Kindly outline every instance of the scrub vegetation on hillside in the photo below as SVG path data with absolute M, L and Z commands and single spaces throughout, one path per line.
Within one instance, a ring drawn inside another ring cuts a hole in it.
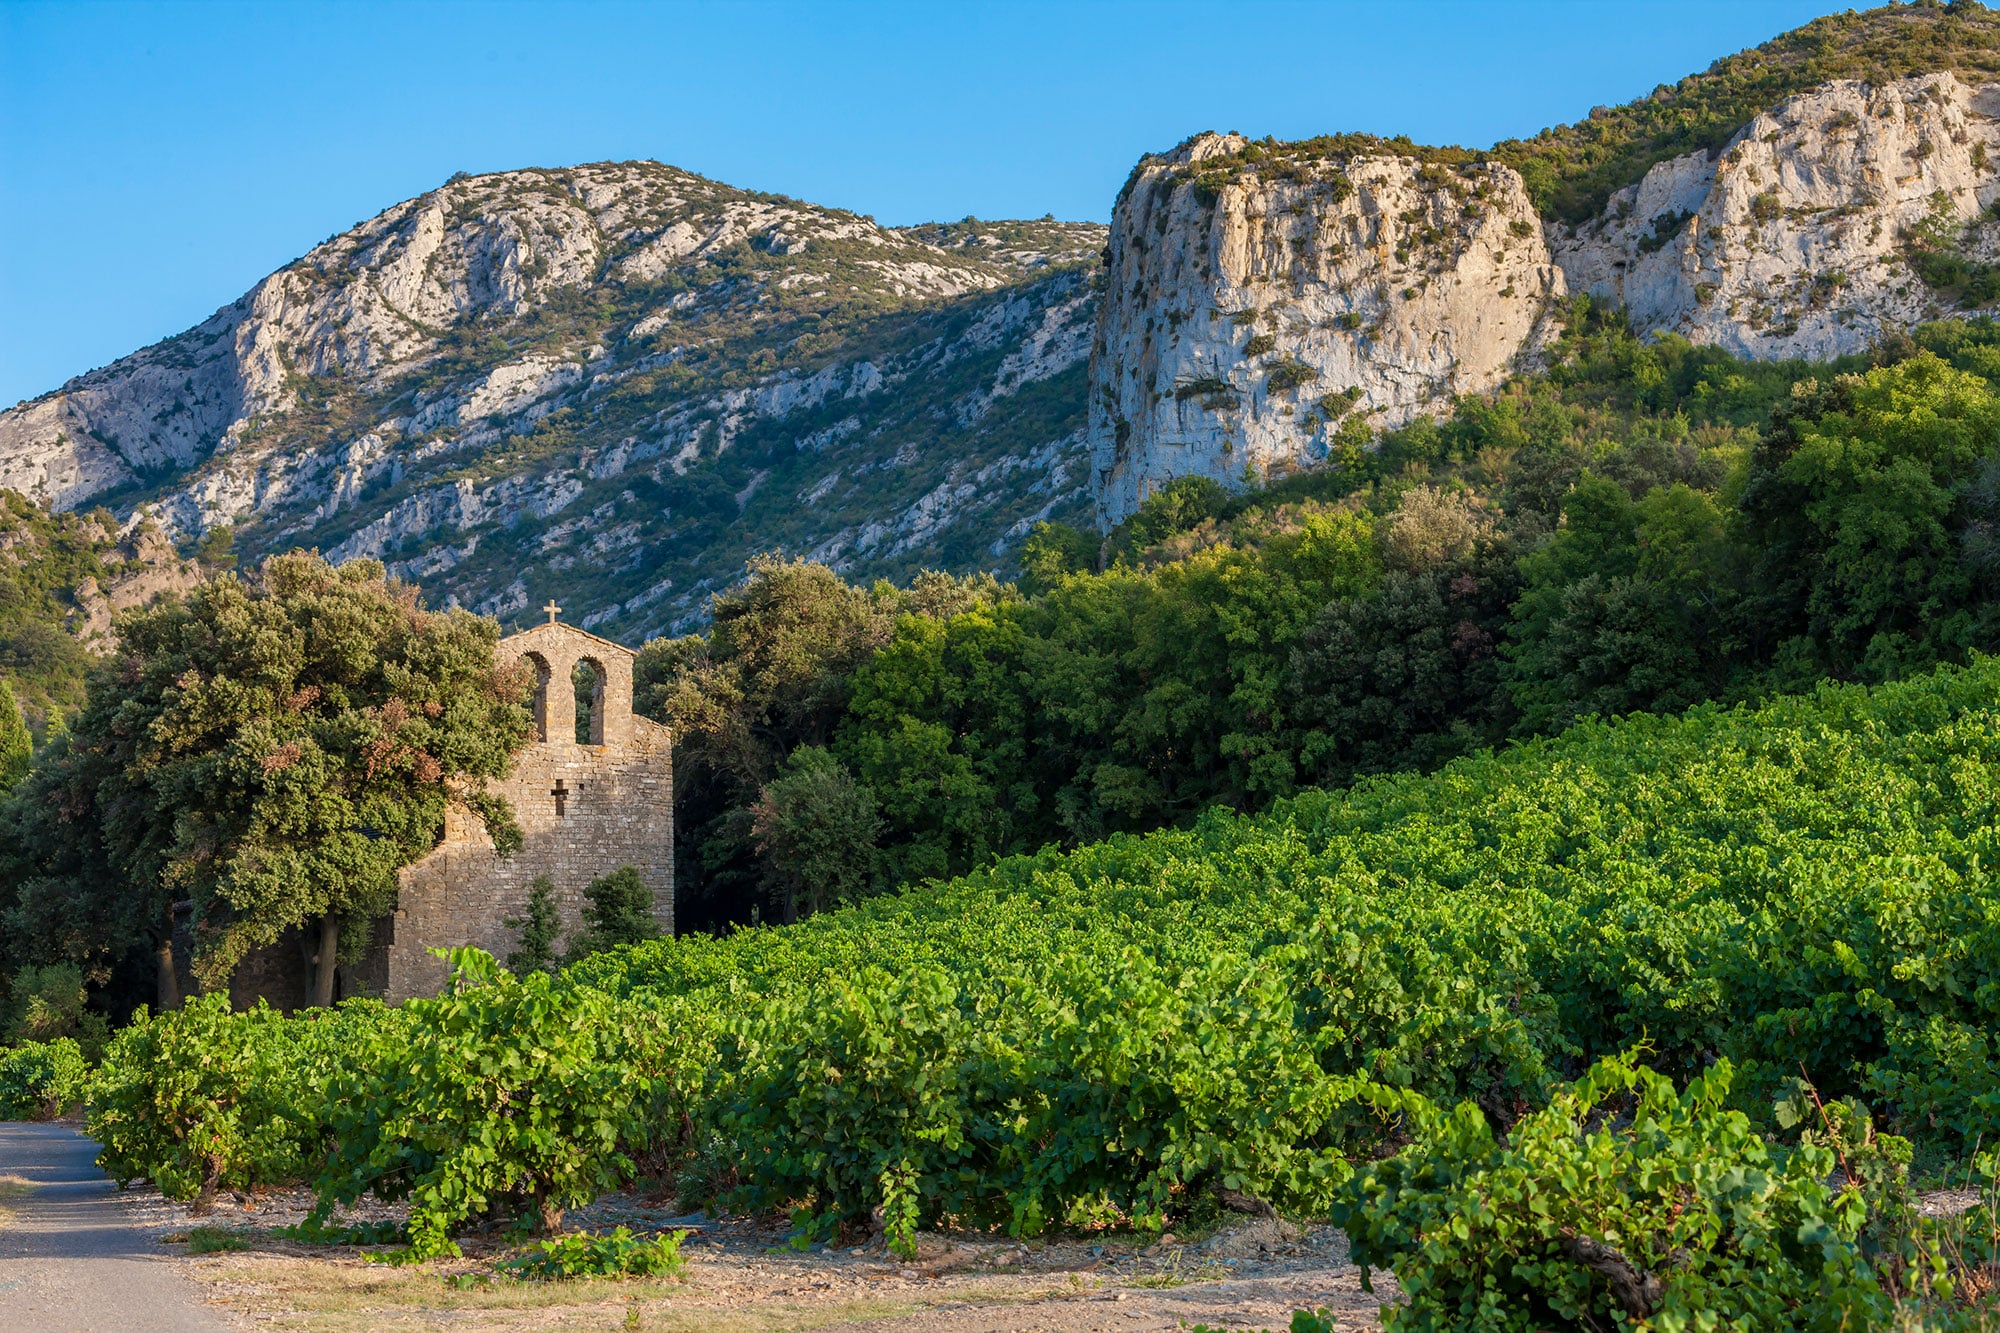
M 1371 156 L 1411 157 L 1446 168 L 1493 160 L 1520 171 L 1536 209 L 1545 217 L 1573 225 L 1601 214 L 1613 192 L 1639 181 L 1652 166 L 1683 154 L 1717 151 L 1751 120 L 1787 98 L 1835 80 L 1877 82 L 1946 71 L 1973 82 L 2000 79 L 2000 17 L 1975 0 L 1920 0 L 1819 17 L 1761 45 L 1718 60 L 1705 70 L 1623 105 L 1595 107 L 1584 120 L 1546 129 L 1531 138 L 1500 141 L 1488 150 L 1418 144 L 1408 139 L 1347 132 L 1288 142 L 1266 139 L 1191 167 L 1186 175 L 1208 196 L 1247 170 L 1283 179 L 1319 179 L 1326 173 L 1318 164 Z
M 1438 764 L 1481 747 L 1558 731 L 1578 720 L 1809 689 L 1820 679 L 1882 681 L 2000 647 L 1993 526 L 2000 517 L 2000 329 L 1986 322 L 1927 325 L 1903 343 L 1846 365 L 1750 364 L 1669 338 L 1642 344 L 1616 318 L 1579 301 L 1550 371 L 1349 452 L 1331 467 L 1237 497 L 1198 479 L 1168 486 L 1105 542 L 1050 524 L 1029 538 L 1018 584 L 930 577 L 904 589 L 851 586 L 822 566 L 768 561 L 715 604 L 707 633 L 649 644 L 640 657 L 640 705 L 678 732 L 681 921 L 792 919 L 799 884 L 850 895 L 974 868 L 995 856 L 1187 822 L 1214 804 L 1251 810 L 1305 788 Z
M 1697 150 L 1716 151 L 1752 118 L 1787 98 L 1833 80 L 1885 81 L 1943 70 L 1977 82 L 2000 76 L 2000 18 L 1977 0 L 1920 0 L 1916 3 L 1825 15 L 1754 48 L 1716 61 L 1708 70 L 1656 88 L 1650 96 L 1621 106 L 1595 108 L 1586 120 L 1545 130 L 1531 139 L 1504 141 L 1494 146 L 1491 156 L 1520 170 L 1542 214 L 1573 224 L 1600 213 L 1611 193 L 1638 180 L 1656 163 Z

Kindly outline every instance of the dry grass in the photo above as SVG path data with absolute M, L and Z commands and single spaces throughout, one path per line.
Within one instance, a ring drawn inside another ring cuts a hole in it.
M 1194 1283 L 1220 1281 L 1232 1276 L 1226 1266 L 1209 1259 L 1204 1259 L 1191 1265 L 1185 1262 L 1186 1250 L 1174 1250 L 1165 1265 L 1157 1272 L 1132 1279 L 1129 1285 L 1141 1289 L 1172 1289 Z
M 469 1257 L 403 1268 L 370 1261 L 362 1248 L 300 1244 L 275 1234 L 275 1223 L 289 1214 L 266 1199 L 241 1228 L 216 1228 L 223 1236 L 248 1240 L 248 1250 L 195 1255 L 176 1246 L 180 1266 L 205 1289 L 206 1300 L 260 1327 L 315 1333 L 359 1333 L 363 1330 L 454 1330 L 644 1329 L 667 1333 L 826 1333 L 885 1322 L 911 1327 L 965 1330 L 1031 1324 L 1054 1333 L 1086 1333 L 1148 1317 L 1156 1328 L 1191 1322 L 1228 1304 L 1256 1327 L 1281 1327 L 1308 1296 L 1324 1298 L 1334 1285 L 1352 1290 L 1360 1328 L 1371 1326 L 1377 1301 L 1362 1293 L 1343 1256 L 1323 1257 L 1305 1246 L 1281 1261 L 1244 1263 L 1243 1272 L 1187 1250 L 1135 1257 L 1115 1243 L 1069 1242 L 1017 1246 L 986 1236 L 922 1236 L 918 1260 L 901 1263 L 875 1245 L 801 1256 L 782 1247 L 783 1232 L 750 1219 L 718 1219 L 689 1253 L 685 1278 L 528 1282 L 495 1271 L 508 1248 L 489 1238 L 468 1238 Z M 189 1244 L 196 1229 L 165 1209 L 155 1233 Z M 1198 1294 L 1215 1279 L 1248 1279 L 1230 1298 Z M 1032 1313 L 1002 1314 L 1006 1307 L 1031 1307 Z
M 442 1263 L 413 1268 L 393 1268 L 357 1260 L 253 1252 L 215 1255 L 200 1261 L 199 1276 L 225 1305 L 254 1317 L 260 1325 L 318 1333 L 362 1333 L 366 1330 L 450 1327 L 454 1329 L 642 1329 L 670 1333 L 780 1333 L 917 1312 L 927 1301 L 866 1299 L 760 1302 L 748 1308 L 725 1309 L 698 1279 L 685 1283 L 654 1279 L 597 1280 L 551 1283 L 472 1279 L 463 1287 L 453 1280 L 476 1272 L 469 1264 Z
M 34 1182 L 15 1174 L 0 1174 L 0 1228 L 4 1228 L 11 1222 L 12 1212 L 4 1206 L 6 1200 L 23 1196 L 38 1188 Z
M 1956 1293 L 1965 1304 L 1971 1306 L 2000 1301 L 2000 1263 L 1983 1263 L 1963 1266 L 1954 1275 L 1957 1286 Z
M 162 1238 L 164 1243 L 187 1245 L 189 1254 L 196 1255 L 245 1250 L 252 1248 L 253 1239 L 245 1230 L 202 1226 L 183 1233 L 174 1233 Z

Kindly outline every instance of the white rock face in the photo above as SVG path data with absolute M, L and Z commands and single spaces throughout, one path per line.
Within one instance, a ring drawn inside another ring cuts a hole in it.
M 1326 458 L 1338 420 L 1352 411 L 1374 426 L 1396 425 L 1452 396 L 1494 387 L 1551 335 L 1550 304 L 1566 290 L 1517 173 L 1492 164 L 1437 165 L 1386 150 L 1347 157 L 1246 160 L 1242 138 L 1205 135 L 1141 164 L 1114 211 L 1108 280 L 1092 356 L 1089 437 L 1099 515 L 1113 524 L 1170 479 L 1199 474 L 1234 484 L 1313 464 Z M 1346 392 L 1353 406 L 1319 404 L 1325 396 Z
M 1934 74 L 1879 85 L 1842 80 L 1787 100 L 1746 125 L 1714 159 L 1699 152 L 1656 165 L 1640 183 L 1614 194 L 1604 215 L 1571 233 L 1559 230 L 1552 247 L 1571 287 L 1623 304 L 1639 331 L 1666 330 L 1749 358 L 1825 358 L 1863 351 L 1885 331 L 1948 312 L 1903 259 L 1908 235 L 1929 223 L 1950 235 L 1986 216 L 2000 190 L 2000 86 L 1969 87 L 1951 74 Z M 1971 239 L 1974 253 L 1993 248 L 1981 225 Z
M 132 471 L 120 453 L 91 434 L 90 415 L 77 398 L 66 395 L 44 398 L 20 405 L 0 418 L 0 485 L 58 508 L 71 508 L 133 477 Z
M 269 474 L 323 474 L 351 442 L 327 439 L 328 460 L 273 459 L 256 447 L 255 419 L 295 410 L 315 377 L 342 388 L 377 394 L 422 371 L 449 346 L 448 332 L 471 316 L 497 326 L 610 276 L 626 283 L 658 282 L 683 262 L 748 243 L 774 254 L 802 253 L 810 244 L 858 243 L 876 252 L 860 262 L 892 292 L 919 301 L 994 289 L 1020 279 L 1021 255 L 965 255 L 966 241 L 927 229 L 894 229 L 787 200 L 747 195 L 657 164 L 606 163 L 555 171 L 520 171 L 465 178 L 400 204 L 317 247 L 199 326 L 0 414 L 0 484 L 64 509 L 153 473 L 201 469 L 180 492 L 159 497 L 158 517 L 189 533 L 252 515 L 274 495 Z M 503 417 L 517 428 L 538 418 L 584 381 L 601 348 L 571 347 L 526 357 L 418 392 L 413 413 L 390 424 L 406 437 Z M 625 341 L 645 341 L 672 328 L 671 310 L 698 305 L 696 294 L 680 292 L 625 330 Z
M 1089 435 L 1099 518 L 1116 523 L 1168 479 L 1197 474 L 1236 484 L 1323 460 L 1337 409 L 1315 408 L 1324 393 L 1349 391 L 1372 428 L 1445 407 L 1454 393 L 1487 389 L 1530 362 L 1548 335 L 1551 299 L 1582 290 L 1623 306 L 1640 333 L 1669 332 L 1752 359 L 1825 359 L 1864 351 L 1886 332 L 1956 311 L 1917 277 L 1907 258 L 1913 235 L 1991 263 L 2000 251 L 2000 85 L 1971 86 L 1943 72 L 1881 84 L 1836 81 L 1759 114 L 1716 154 L 1696 153 L 1657 164 L 1583 227 L 1543 227 L 1510 169 L 1427 165 L 1412 157 L 1366 155 L 1301 164 L 1291 150 L 1209 135 L 1141 164 L 1114 214 L 1109 281 L 1093 353 Z
M 555 595 L 587 622 L 633 638 L 700 621 L 708 593 L 733 581 L 756 551 L 826 549 L 857 577 L 983 566 L 1021 536 L 1029 516 L 1080 518 L 1087 505 L 1081 461 L 1082 375 L 1097 306 L 1084 266 L 1104 245 L 1102 226 L 1042 221 L 883 227 L 868 217 L 740 190 L 656 163 L 634 162 L 459 178 L 328 240 L 196 328 L 0 414 L 0 484 L 68 509 L 115 489 L 175 537 L 233 524 L 246 557 L 296 545 L 385 560 L 436 598 L 506 615 Z
M 495 368 L 458 403 L 453 415 L 459 425 L 468 425 L 490 416 L 514 416 L 553 394 L 576 384 L 584 378 L 586 369 L 584 362 L 543 355 L 534 355 Z

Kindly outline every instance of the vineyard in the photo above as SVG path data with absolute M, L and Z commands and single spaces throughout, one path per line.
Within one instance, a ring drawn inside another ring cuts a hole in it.
M 449 994 L 391 1009 L 364 1000 L 290 1019 L 208 996 L 119 1032 L 88 1088 L 105 1168 L 183 1199 L 281 1179 L 315 1181 L 326 1209 L 368 1195 L 410 1202 L 409 1254 L 451 1253 L 455 1232 L 498 1211 L 553 1230 L 566 1210 L 635 1175 L 673 1178 L 683 1200 L 791 1212 L 803 1236 L 832 1236 L 881 1207 L 890 1224 L 1156 1231 L 1233 1192 L 1347 1226 L 1358 1256 L 1403 1278 L 1405 1327 L 1532 1327 L 1550 1311 L 1643 1313 L 1657 1328 L 1724 1298 L 1775 1327 L 1833 1326 L 1951 1279 L 1919 1232 L 1886 1233 L 1904 1167 L 1992 1161 L 2000 1108 L 2000 902 L 1986 869 L 2000 858 L 2000 659 L 1872 689 L 1831 686 L 1764 706 L 1580 724 L 1561 737 L 1461 759 L 1442 771 L 1295 797 L 1254 818 L 1213 812 L 1190 827 L 1043 854 L 789 926 L 651 943 L 520 979 L 467 952 Z M 0 1069 L 0 1096 L 33 1099 L 25 1052 Z M 1579 1237 L 1611 1237 L 1615 1262 L 1577 1251 Z

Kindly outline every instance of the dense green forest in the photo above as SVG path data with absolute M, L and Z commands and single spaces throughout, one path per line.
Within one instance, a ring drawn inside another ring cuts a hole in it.
M 997 856 L 1183 823 L 1214 805 L 1251 810 L 1306 788 L 1438 764 L 1481 747 L 1559 731 L 1581 718 L 1759 698 L 1824 680 L 1880 682 L 2000 645 L 1993 579 L 2000 570 L 2000 328 L 1987 320 L 1931 324 L 1851 365 L 1757 364 L 1667 338 L 1641 343 L 1616 315 L 1577 301 L 1550 370 L 1348 450 L 1336 466 L 1237 496 L 1198 479 L 1168 486 L 1105 541 L 1047 524 L 1030 539 L 1016 584 L 929 576 L 907 589 L 850 586 L 825 567 L 768 560 L 715 604 L 706 634 L 648 644 L 640 657 L 640 707 L 678 729 L 681 920 L 694 925 L 795 917 L 832 900 L 971 869 Z
M 1546 370 L 1364 444 L 1358 432 L 1331 467 L 1237 495 L 1194 479 L 1168 486 L 1106 539 L 1045 523 L 1029 540 L 1017 580 L 925 574 L 906 586 L 851 586 L 825 566 L 771 558 L 714 601 L 707 632 L 644 646 L 637 705 L 675 728 L 682 929 L 788 920 L 895 888 L 963 873 L 1007 855 L 1188 823 L 1216 805 L 1241 810 L 1378 773 L 1429 769 L 1482 748 L 1559 732 L 1580 719 L 1762 698 L 1828 681 L 1882 682 L 1997 647 L 1993 582 L 2000 557 L 2000 328 L 1987 320 L 1930 324 L 1847 365 L 1757 364 L 1667 338 L 1642 343 L 1616 314 L 1577 300 Z M 180 728 L 173 682 L 195 662 L 223 676 L 261 651 L 221 623 L 197 646 L 170 609 L 148 618 L 146 664 L 125 664 L 0 814 L 6 969 L 68 963 L 118 983 L 123 1005 L 147 995 L 170 900 L 188 897 L 224 940 L 324 921 L 351 957 L 384 893 L 384 865 L 421 843 L 435 809 L 385 843 L 380 819 L 315 887 L 248 888 L 270 870 L 226 870 L 170 887 L 139 871 L 196 843 L 254 847 L 287 801 L 338 787 L 323 771 L 288 797 L 258 772 L 210 780 L 200 800 L 128 734 L 136 707 Z M 342 732 L 341 711 L 437 693 L 358 670 L 349 649 L 312 649 L 314 595 L 297 597 L 294 665 L 204 722 L 265 711 L 336 756 L 374 734 Z M 395 598 L 375 571 L 372 584 L 381 660 L 397 661 Z M 189 602 L 196 623 L 237 614 L 206 590 Z M 271 918 L 255 928 L 230 924 L 239 910 Z

